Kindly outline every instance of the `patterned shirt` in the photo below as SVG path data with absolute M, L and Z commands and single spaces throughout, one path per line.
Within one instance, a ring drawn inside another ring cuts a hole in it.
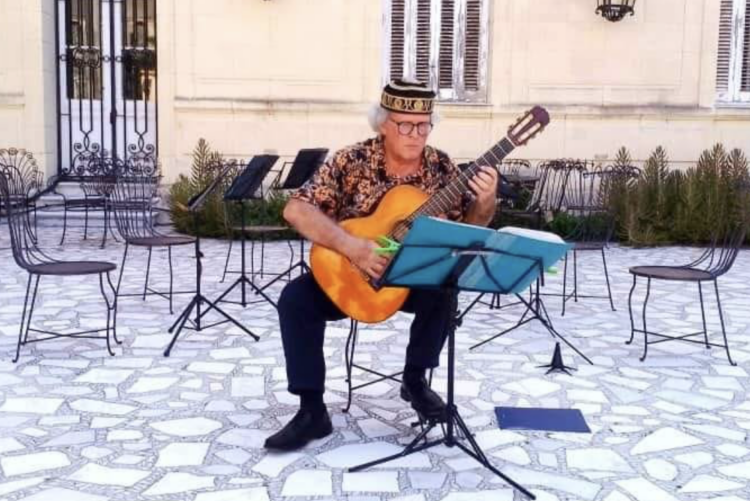
M 419 171 L 404 177 L 389 176 L 386 171 L 384 147 L 381 139 L 373 138 L 338 151 L 318 169 L 314 176 L 292 195 L 292 197 L 311 204 L 336 221 L 367 216 L 375 211 L 379 202 L 388 191 L 397 186 L 406 184 L 414 186 L 431 195 L 443 188 L 461 172 L 445 153 L 429 146 L 425 147 L 423 167 Z M 446 215 L 449 219 L 459 221 L 465 217 L 471 198 L 467 192 Z

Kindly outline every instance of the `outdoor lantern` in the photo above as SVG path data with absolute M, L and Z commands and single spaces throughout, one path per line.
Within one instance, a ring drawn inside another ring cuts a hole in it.
M 634 15 L 634 10 L 635 0 L 597 0 L 598 5 L 595 13 L 599 14 L 606 19 L 612 22 L 617 22 L 624 18 L 627 14 Z

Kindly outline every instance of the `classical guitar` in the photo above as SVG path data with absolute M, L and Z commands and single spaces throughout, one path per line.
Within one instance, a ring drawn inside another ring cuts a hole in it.
M 404 238 L 416 218 L 421 215 L 434 216 L 447 212 L 469 190 L 468 181 L 482 166 L 498 166 L 503 159 L 518 146 L 524 145 L 549 124 L 549 115 L 543 107 L 536 106 L 528 111 L 509 128 L 506 136 L 475 161 L 445 187 L 431 196 L 412 186 L 402 185 L 389 190 L 370 216 L 342 221 L 340 225 L 352 235 L 373 240 L 382 239 L 384 235 L 387 240 L 398 242 Z M 313 245 L 310 256 L 312 271 L 318 284 L 340 310 L 353 319 L 367 323 L 379 322 L 388 318 L 400 309 L 409 294 L 409 289 L 388 287 L 378 288 L 373 285 L 373 279 L 357 268 L 344 256 L 328 248 L 318 245 Z

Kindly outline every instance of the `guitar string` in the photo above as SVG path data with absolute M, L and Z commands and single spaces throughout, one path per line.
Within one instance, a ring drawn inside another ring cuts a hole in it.
M 429 199 L 408 217 L 394 227 L 392 232 L 388 236 L 393 239 L 399 241 L 404 237 L 417 217 L 424 214 L 433 215 L 446 211 L 450 206 L 455 198 L 460 197 L 466 190 L 469 180 L 476 172 L 480 166 L 491 166 L 492 164 L 486 157 L 491 154 L 497 165 L 516 147 L 505 137 L 477 159 L 459 175 L 434 196 Z

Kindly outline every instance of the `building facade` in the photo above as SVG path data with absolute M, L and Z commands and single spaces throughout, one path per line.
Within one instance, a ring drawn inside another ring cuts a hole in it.
M 676 165 L 689 166 L 703 150 L 718 142 L 750 152 L 750 0 L 638 0 L 634 15 L 612 23 L 595 14 L 595 0 L 203 0 L 0 0 L 0 147 L 17 146 L 33 151 L 48 175 L 77 173 L 92 155 L 157 157 L 168 180 L 189 170 L 191 151 L 201 137 L 229 158 L 271 152 L 290 157 L 303 147 L 337 148 L 372 135 L 365 116 L 385 80 L 396 75 L 427 80 L 439 91 L 441 120 L 430 141 L 459 160 L 472 159 L 503 137 L 509 125 L 531 105 L 542 104 L 553 118 L 546 131 L 512 156 L 533 159 L 564 157 L 611 160 L 620 146 L 626 146 L 636 160 L 643 160 L 657 145 L 663 145 Z

